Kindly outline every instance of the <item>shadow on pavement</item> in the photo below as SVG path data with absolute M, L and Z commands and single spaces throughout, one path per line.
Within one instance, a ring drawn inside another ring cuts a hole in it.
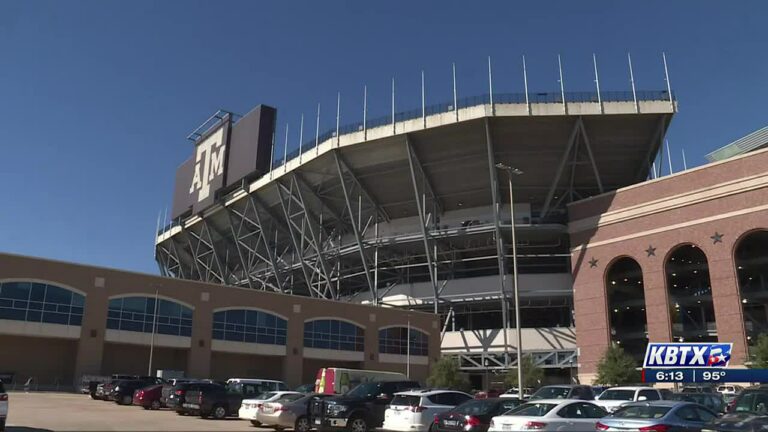
M 53 430 L 47 429 L 29 427 L 19 426 L 6 426 L 5 431 L 6 432 L 54 432 Z

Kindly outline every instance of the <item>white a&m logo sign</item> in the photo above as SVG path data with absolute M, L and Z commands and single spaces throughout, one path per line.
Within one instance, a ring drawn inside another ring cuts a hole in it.
M 189 193 L 192 194 L 197 190 L 197 203 L 209 198 L 211 182 L 224 174 L 224 167 L 226 152 L 226 147 L 224 141 L 224 127 L 209 136 L 196 147 L 194 171 Z

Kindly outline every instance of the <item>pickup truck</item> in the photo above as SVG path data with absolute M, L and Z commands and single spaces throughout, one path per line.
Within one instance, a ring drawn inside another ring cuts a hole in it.
M 395 393 L 420 387 L 418 383 L 413 381 L 386 381 L 380 382 L 372 381 L 360 384 L 344 395 L 313 401 L 310 405 L 311 426 L 322 432 L 338 432 L 344 430 L 355 432 L 367 432 L 382 426 L 386 409 L 391 402 Z
M 243 399 L 254 395 L 239 393 L 229 386 L 222 386 L 218 384 L 202 384 L 195 390 L 191 390 L 187 391 L 183 407 L 186 412 L 192 415 L 198 415 L 203 418 L 212 417 L 216 419 L 223 419 L 229 416 L 237 416 Z

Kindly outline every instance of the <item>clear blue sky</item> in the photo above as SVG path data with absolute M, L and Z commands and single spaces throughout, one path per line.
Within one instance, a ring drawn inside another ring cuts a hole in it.
M 291 145 L 297 145 L 299 116 L 304 112 L 311 117 L 319 101 L 325 107 L 323 125 L 331 126 L 337 90 L 342 92 L 342 124 L 360 120 L 363 83 L 369 85 L 370 117 L 388 114 L 390 78 L 397 77 L 399 109 L 419 107 L 420 69 L 426 71 L 428 103 L 450 100 L 450 63 L 457 62 L 460 97 L 486 92 L 486 58 L 493 57 L 495 92 L 523 91 L 519 55 L 526 53 L 531 90 L 558 90 L 556 54 L 563 55 L 566 91 L 593 90 L 591 53 L 597 53 L 603 90 L 630 90 L 625 55 L 631 50 L 638 89 L 664 89 L 661 51 L 667 52 L 673 89 L 680 100 L 680 110 L 668 134 L 678 169 L 680 148 L 685 147 L 689 166 L 704 163 L 704 154 L 768 123 L 766 116 L 768 58 L 765 54 L 767 2 L 653 1 L 634 2 L 382 1 L 232 2 L 218 1 L 0 1 L 0 251 L 156 273 L 152 252 L 157 212 L 170 205 L 175 168 L 192 152 L 185 136 L 218 107 L 243 113 L 261 102 L 278 107 L 279 130 L 292 123 Z M 314 123 L 308 120 L 306 134 L 312 134 Z

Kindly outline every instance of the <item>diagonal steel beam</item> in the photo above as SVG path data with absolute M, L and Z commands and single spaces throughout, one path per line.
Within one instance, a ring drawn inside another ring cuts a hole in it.
M 437 277 L 437 268 L 433 259 L 431 249 L 429 243 L 429 235 L 427 229 L 425 211 L 420 196 L 416 174 L 418 163 L 412 150 L 408 133 L 405 137 L 406 152 L 407 152 L 412 183 L 422 234 L 422 240 L 423 240 L 430 278 L 433 287 L 434 295 L 434 313 L 438 313 L 438 303 L 439 295 Z M 429 184 L 425 178 L 424 183 Z
M 429 177 L 426 173 L 413 147 L 410 143 L 410 139 L 408 135 L 406 135 L 406 140 L 409 162 L 413 171 L 414 166 L 420 173 L 422 177 L 424 186 L 426 190 L 431 197 L 437 214 L 443 214 L 443 207 L 441 202 L 435 192 Z
M 362 193 L 364 197 L 368 200 L 375 209 L 380 218 L 387 222 L 390 222 L 391 218 L 388 213 L 371 194 L 366 187 L 363 186 L 355 172 L 348 164 L 343 156 L 338 151 L 334 151 L 334 154 L 348 175 Z
M 579 125 L 581 121 L 581 117 L 576 121 L 572 129 L 565 152 L 563 154 L 559 163 L 557 171 L 549 190 L 540 213 L 540 219 L 543 221 L 549 213 L 551 203 L 558 186 L 561 177 L 567 161 L 574 145 L 579 129 Z
M 376 290 L 373 283 L 369 266 L 361 236 L 360 230 L 350 200 L 349 192 L 345 181 L 341 163 L 337 152 L 333 152 L 339 178 L 342 188 L 353 231 L 364 270 L 366 279 L 375 305 L 378 305 L 378 299 L 376 295 Z
M 585 145 L 586 150 L 591 163 L 598 187 L 600 193 L 603 194 L 604 190 L 601 178 L 591 148 L 588 136 L 585 129 L 584 123 L 582 118 L 580 117 L 578 122 L 579 128 L 581 132 L 582 139 Z
M 253 199 L 252 195 L 249 194 L 249 202 L 252 207 L 255 219 L 258 224 L 259 234 L 261 241 L 267 252 L 268 261 L 273 270 L 278 288 L 282 292 L 284 292 L 284 288 L 274 253 L 265 234 L 263 221 L 257 207 L 256 203 Z
M 332 207 L 315 191 L 303 176 L 297 170 L 293 170 L 291 175 L 296 178 L 298 186 L 303 186 L 312 196 L 316 200 L 319 202 L 322 209 L 326 210 L 337 220 L 342 220 L 343 214 Z
M 649 147 L 647 154 L 644 158 L 636 176 L 638 181 L 642 181 L 646 180 L 650 168 L 653 160 L 651 156 L 658 152 L 666 132 L 668 116 L 663 116 L 659 119 L 659 123 L 652 137 L 648 147 Z

